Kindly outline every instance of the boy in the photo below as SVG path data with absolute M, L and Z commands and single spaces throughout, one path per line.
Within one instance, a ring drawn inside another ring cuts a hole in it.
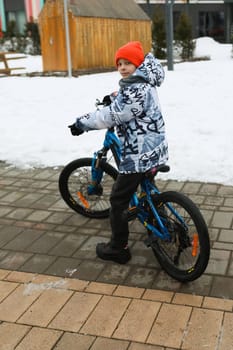
M 70 126 L 72 135 L 81 135 L 84 131 L 108 128 L 116 125 L 118 135 L 121 142 L 121 160 L 118 178 L 113 186 L 110 198 L 111 207 L 110 214 L 110 221 L 112 232 L 110 242 L 97 244 L 96 251 L 98 257 L 105 260 L 111 260 L 121 264 L 125 264 L 130 260 L 131 256 L 130 250 L 128 246 L 128 239 L 129 235 L 127 211 L 131 197 L 136 190 L 141 180 L 144 173 L 157 165 L 166 163 L 168 159 L 168 148 L 165 136 L 165 128 L 156 89 L 163 82 L 164 76 L 164 72 L 163 68 L 157 59 L 150 52 L 144 57 L 143 49 L 141 43 L 137 41 L 132 41 L 121 47 L 117 51 L 115 55 L 115 62 L 118 70 L 122 78 L 119 83 L 120 88 L 116 97 L 111 97 L 112 103 L 100 110 L 78 117 L 75 123 Z

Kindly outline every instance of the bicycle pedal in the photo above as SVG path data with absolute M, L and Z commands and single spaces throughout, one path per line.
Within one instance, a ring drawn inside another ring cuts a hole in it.
M 128 221 L 132 220 L 136 218 L 139 211 L 137 207 L 132 207 L 130 208 L 129 208 L 127 213 L 128 219 Z
M 148 238 L 143 241 L 146 246 L 147 247 L 151 247 L 151 240 L 152 239 Z

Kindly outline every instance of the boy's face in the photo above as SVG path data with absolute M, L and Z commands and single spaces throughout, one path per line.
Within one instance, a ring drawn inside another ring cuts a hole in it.
M 119 59 L 117 63 L 117 68 L 119 73 L 121 74 L 122 78 L 126 78 L 130 75 L 134 73 L 136 69 L 136 66 L 127 60 L 125 59 Z

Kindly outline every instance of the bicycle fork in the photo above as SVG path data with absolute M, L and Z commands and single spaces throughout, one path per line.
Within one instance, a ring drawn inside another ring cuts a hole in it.
M 103 171 L 101 167 L 100 166 L 100 162 L 106 162 L 107 157 L 106 156 L 106 152 L 103 151 L 105 150 L 101 150 L 94 154 L 93 161 L 92 159 L 91 176 L 91 182 L 88 186 L 87 189 L 88 195 L 102 195 L 103 191 L 103 186 L 102 188 L 101 182 L 103 175 Z

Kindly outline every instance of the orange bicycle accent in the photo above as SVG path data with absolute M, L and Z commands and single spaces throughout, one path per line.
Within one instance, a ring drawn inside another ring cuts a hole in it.
M 198 238 L 198 234 L 196 233 L 195 232 L 193 236 L 192 249 L 192 256 L 195 257 L 197 256 L 197 252 L 199 244 Z
M 128 209 L 129 213 L 130 211 L 134 211 L 137 207 L 135 206 L 131 206 L 133 207 L 129 207 Z
M 78 197 L 86 209 L 88 209 L 90 206 L 88 202 L 79 190 L 77 193 L 77 195 Z

